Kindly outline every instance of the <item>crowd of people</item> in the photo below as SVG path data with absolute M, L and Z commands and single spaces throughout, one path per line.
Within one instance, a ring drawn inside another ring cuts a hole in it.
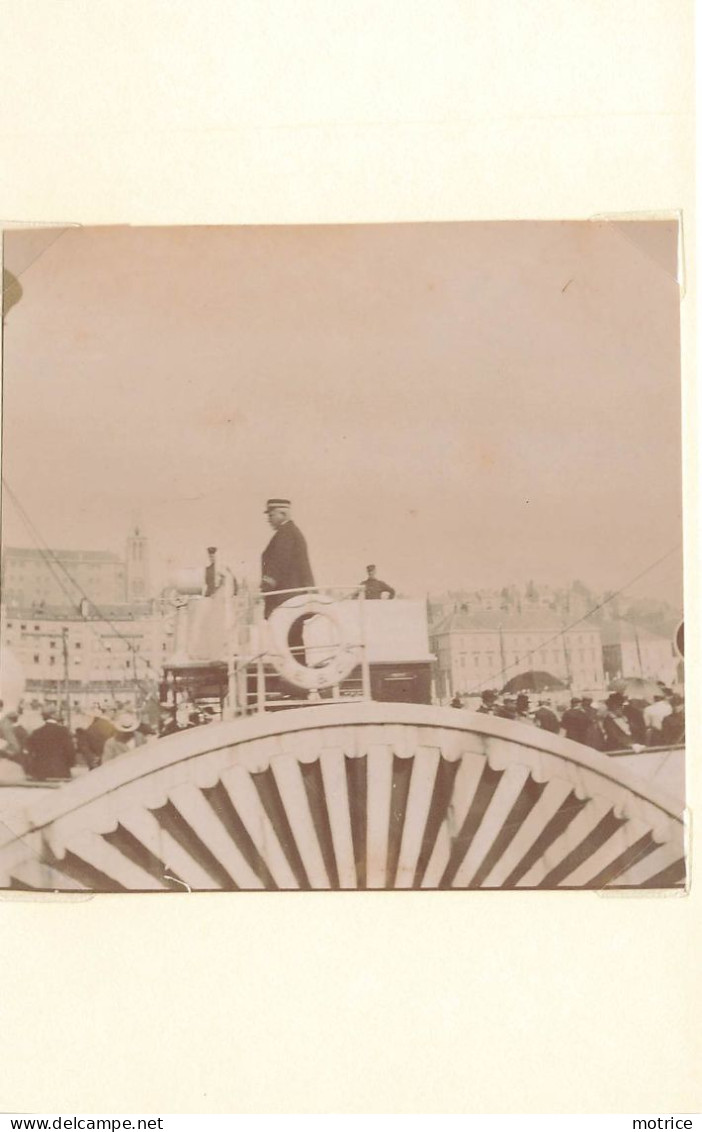
M 23 706 L 0 715 L 0 779 L 5 782 L 44 781 L 71 778 L 78 767 L 84 771 L 91 770 L 139 747 L 156 734 L 154 728 L 131 710 L 119 707 L 110 712 L 99 710 L 91 717 L 81 714 L 74 716 L 69 729 L 56 705 L 31 703 L 25 711 Z
M 522 722 L 545 730 L 606 753 L 625 751 L 639 752 L 648 748 L 679 745 L 685 742 L 685 714 L 683 697 L 662 685 L 651 702 L 627 697 L 624 693 L 615 691 L 599 702 L 589 696 L 571 697 L 569 704 L 559 708 L 550 697 L 540 696 L 535 701 L 525 692 L 515 695 L 501 694 L 494 690 L 483 690 L 477 712 Z M 466 697 L 456 695 L 450 705 L 456 708 L 470 707 Z
M 21 703 L 17 710 L 4 711 L 0 700 L 0 782 L 45 781 L 70 778 L 80 773 L 94 769 L 142 746 L 149 740 L 193 728 L 214 721 L 214 709 L 208 706 L 180 705 L 178 711 L 162 710 L 156 726 L 150 723 L 140 714 L 120 703 L 106 709 L 95 704 L 94 714 L 73 713 L 69 727 L 58 706 L 33 701 L 26 709 Z

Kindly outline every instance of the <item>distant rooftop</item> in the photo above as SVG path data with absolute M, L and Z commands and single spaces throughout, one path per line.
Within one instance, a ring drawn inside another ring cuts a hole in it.
M 76 607 L 64 606 L 46 606 L 40 609 L 36 606 L 16 606 L 9 604 L 5 606 L 6 615 L 9 620 L 33 622 L 52 621 L 130 621 L 154 615 L 154 603 L 147 601 L 141 602 L 100 604 L 95 611 L 92 608 L 85 619 Z
M 656 634 L 645 628 L 622 619 L 614 619 L 602 623 L 600 627 L 602 641 L 602 645 L 613 645 L 625 642 L 635 642 L 638 636 L 639 642 L 668 640 L 669 638 Z
M 119 563 L 123 561 L 122 557 L 114 552 L 94 550 L 76 550 L 52 549 L 45 551 L 41 551 L 35 548 L 26 548 L 4 547 L 3 554 L 6 558 L 43 559 L 47 554 L 55 559 L 75 561 L 84 560 L 100 562 L 110 562 Z
M 553 631 L 560 632 L 564 627 L 564 621 L 549 609 L 538 609 L 524 612 L 520 614 L 499 610 L 477 610 L 469 612 L 459 610 L 447 615 L 433 630 L 433 634 L 449 632 L 474 632 L 483 631 L 498 632 L 501 628 L 503 632 Z M 599 625 L 582 623 L 573 627 L 573 632 L 582 631 L 596 631 L 600 629 Z

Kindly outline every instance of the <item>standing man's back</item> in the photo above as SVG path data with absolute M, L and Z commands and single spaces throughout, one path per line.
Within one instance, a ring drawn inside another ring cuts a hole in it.
M 589 717 L 582 707 L 582 700 L 578 697 L 573 697 L 569 708 L 563 714 L 561 718 L 561 726 L 567 739 L 586 745 L 589 725 Z
M 69 778 L 71 769 L 75 762 L 75 750 L 70 731 L 56 720 L 54 712 L 48 709 L 43 712 L 44 724 L 29 735 L 26 744 L 29 755 L 27 771 L 32 778 L 43 780 L 53 778 Z

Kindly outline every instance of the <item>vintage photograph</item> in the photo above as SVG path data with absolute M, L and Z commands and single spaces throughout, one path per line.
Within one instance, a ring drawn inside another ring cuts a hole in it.
M 393 889 L 456 890 L 683 889 L 686 884 L 679 233 L 676 220 L 596 220 L 243 227 L 33 227 L 4 232 L 0 801 L 0 888 L 39 891 L 148 892 Z

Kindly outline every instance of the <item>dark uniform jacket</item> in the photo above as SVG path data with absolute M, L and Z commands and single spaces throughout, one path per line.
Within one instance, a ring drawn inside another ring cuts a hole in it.
M 75 752 L 70 730 L 54 721 L 47 721 L 44 725 L 31 733 L 26 741 L 26 745 L 29 755 L 27 770 L 33 779 L 70 778 L 70 768 L 75 764 Z
M 304 589 L 315 585 L 309 560 L 306 540 L 293 521 L 289 520 L 277 529 L 262 555 L 262 579 L 261 588 L 264 593 L 274 590 Z M 276 607 L 294 595 L 290 594 L 282 594 L 265 598 L 265 613 L 266 619 Z
M 207 597 L 211 596 L 216 592 L 217 586 L 216 567 L 215 563 L 208 563 L 205 569 L 205 596 Z
M 365 579 L 360 585 L 364 590 L 366 599 L 371 600 L 376 600 L 381 599 L 383 594 L 387 593 L 390 599 L 395 597 L 395 590 L 390 585 L 374 577 Z

